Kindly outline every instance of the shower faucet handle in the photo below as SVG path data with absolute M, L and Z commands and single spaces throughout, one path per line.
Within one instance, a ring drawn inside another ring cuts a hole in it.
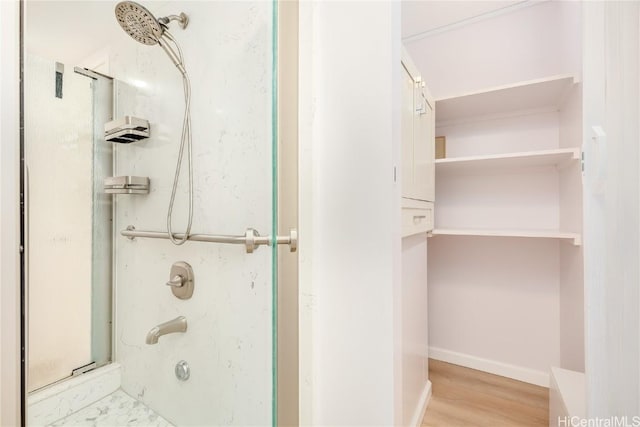
M 182 275 L 178 274 L 177 274 L 169 280 L 166 284 L 167 286 L 176 287 L 180 287 L 184 286 L 185 279 Z
M 192 267 L 187 262 L 180 261 L 173 264 L 170 271 L 169 280 L 166 285 L 171 287 L 171 290 L 175 297 L 182 299 L 190 299 L 194 290 L 194 275 Z

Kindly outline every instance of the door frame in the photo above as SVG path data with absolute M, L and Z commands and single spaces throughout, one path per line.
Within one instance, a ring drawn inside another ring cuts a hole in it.
M 298 21 L 299 6 L 297 0 L 276 2 L 277 12 L 277 52 L 277 103 L 278 197 L 278 235 L 288 235 L 290 229 L 298 229 Z M 277 425 L 282 426 L 299 426 L 299 333 L 298 252 L 290 252 L 288 246 L 278 245 L 277 297 Z
M 0 316 L 2 320 L 0 327 L 0 374 L 2 378 L 0 390 L 0 425 L 15 426 L 23 424 L 23 377 L 24 373 L 21 369 L 21 279 L 21 256 L 20 252 L 21 238 L 20 210 L 21 154 L 20 150 L 21 128 L 21 31 L 22 1 L 2 1 L 0 5 L 0 73 L 2 77 L 0 81 L 0 164 L 0 208 L 2 212 L 0 219 L 0 297 Z

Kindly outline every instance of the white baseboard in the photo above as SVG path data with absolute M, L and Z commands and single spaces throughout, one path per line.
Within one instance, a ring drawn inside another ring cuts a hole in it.
M 424 388 L 420 398 L 419 402 L 416 408 L 410 424 L 411 427 L 420 427 L 426 411 L 429 402 L 432 394 L 432 385 L 431 381 L 427 381 Z
M 429 357 L 433 359 L 450 363 L 482 371 L 506 377 L 544 387 L 549 387 L 549 373 L 487 359 L 434 347 L 429 347 Z

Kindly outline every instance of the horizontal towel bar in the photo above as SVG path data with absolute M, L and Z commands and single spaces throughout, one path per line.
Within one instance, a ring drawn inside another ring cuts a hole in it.
M 225 235 L 190 234 L 187 240 L 228 244 L 244 244 L 247 253 L 251 253 L 261 245 L 272 245 L 272 236 L 260 236 L 256 229 L 248 228 L 244 235 L 237 236 Z M 147 231 L 137 231 L 134 226 L 130 225 L 126 229 L 121 231 L 121 235 L 126 237 L 132 240 L 138 237 L 146 238 L 169 239 L 168 232 Z M 298 238 L 296 229 L 290 229 L 289 236 L 276 236 L 276 244 L 288 244 L 291 252 L 297 251 L 297 242 Z M 173 237 L 179 240 L 183 238 L 184 233 L 174 233 Z

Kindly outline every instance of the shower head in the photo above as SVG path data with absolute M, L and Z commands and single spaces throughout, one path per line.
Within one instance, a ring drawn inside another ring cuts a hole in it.
M 156 45 L 164 32 L 164 28 L 152 14 L 144 7 L 132 1 L 124 1 L 117 4 L 115 10 L 115 14 L 118 22 L 125 32 L 135 40 L 146 45 Z
M 183 75 L 187 74 L 181 59 L 171 47 L 166 42 L 163 37 L 168 39 L 175 43 L 175 40 L 167 30 L 168 24 L 172 21 L 177 21 L 184 30 L 188 23 L 188 17 L 183 12 L 179 15 L 171 15 L 157 19 L 146 8 L 139 4 L 132 1 L 122 1 L 116 5 L 115 14 L 118 22 L 125 32 L 135 40 L 146 45 L 160 45 Z

